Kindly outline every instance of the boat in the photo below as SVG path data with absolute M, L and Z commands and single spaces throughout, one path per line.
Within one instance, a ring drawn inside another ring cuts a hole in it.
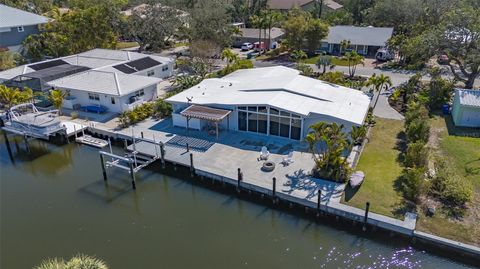
M 350 176 L 349 183 L 352 188 L 355 188 L 362 184 L 362 183 L 364 180 L 365 176 L 363 172 L 361 171 L 356 171 Z
M 52 110 L 40 112 L 33 103 L 24 103 L 11 107 L 6 114 L 7 122 L 5 122 L 5 130 L 22 135 L 41 138 L 47 138 L 51 135 L 65 130 L 65 128 L 57 118 L 58 110 Z

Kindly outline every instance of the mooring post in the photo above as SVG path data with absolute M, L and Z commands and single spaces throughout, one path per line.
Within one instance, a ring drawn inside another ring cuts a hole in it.
M 160 150 L 161 158 L 162 168 L 165 168 L 165 154 L 164 143 L 162 142 L 160 142 Z
M 105 165 L 104 158 L 103 154 L 100 154 L 100 158 L 101 162 L 102 172 L 104 181 L 107 181 L 107 177 Z
M 274 176 L 272 179 L 273 183 L 272 190 L 272 200 L 275 205 L 276 193 L 276 179 Z
M 30 148 L 28 142 L 28 138 L 27 134 L 24 134 L 24 140 L 26 147 L 27 152 L 30 154 Z
M 366 202 L 366 208 L 365 212 L 364 221 L 363 229 L 365 232 L 366 228 L 367 222 L 369 211 L 370 203 L 368 202 Z
M 190 167 L 191 177 L 195 176 L 194 175 L 194 171 L 193 158 L 193 153 L 190 153 Z
M 317 215 L 321 214 L 320 213 L 321 203 L 321 189 L 319 189 L 318 192 L 317 208 Z
M 132 183 L 132 187 L 135 191 L 136 190 L 136 186 L 135 177 L 134 167 L 133 160 L 130 160 L 130 171 Z
M 186 143 L 186 149 L 188 153 L 190 150 L 189 145 L 190 144 Z
M 142 130 L 141 135 L 142 140 L 144 138 L 144 134 Z
M 5 142 L 7 149 L 7 151 L 12 162 L 13 164 L 14 162 L 14 160 L 10 144 L 8 138 L 7 132 L 5 131 L 3 132 L 4 136 Z
M 240 168 L 238 168 L 237 171 L 238 175 L 237 173 L 237 192 L 240 193 L 240 189 L 241 185 L 240 186 L 243 176 L 243 175 Z

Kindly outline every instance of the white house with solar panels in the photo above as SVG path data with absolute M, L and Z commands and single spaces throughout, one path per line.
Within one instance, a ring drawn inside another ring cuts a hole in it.
M 300 75 L 298 70 L 280 66 L 239 70 L 221 78 L 205 79 L 199 84 L 167 99 L 173 106 L 172 118 L 174 126 L 203 130 L 209 130 L 213 126 L 218 129 L 256 133 L 273 136 L 277 136 L 295 140 L 302 140 L 309 131 L 309 126 L 320 121 L 332 123 L 343 124 L 345 132 L 349 132 L 352 127 L 362 125 L 368 113 L 370 99 L 364 92 Z
M 156 99 L 158 94 L 158 85 L 163 80 L 173 75 L 173 60 L 169 58 L 119 50 L 95 49 L 83 53 L 21 66 L 0 72 L 0 82 L 8 86 L 21 88 L 28 87 L 36 91 L 47 91 L 51 89 L 61 89 L 68 93 L 63 106 L 69 109 L 96 112 L 113 112 L 117 113 L 129 110 L 142 103 Z

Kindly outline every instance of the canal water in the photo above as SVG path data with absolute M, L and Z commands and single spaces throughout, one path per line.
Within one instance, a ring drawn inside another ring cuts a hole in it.
M 365 238 L 359 233 L 355 233 L 294 214 L 271 208 L 197 185 L 172 172 L 167 176 L 151 170 L 141 171 L 137 176 L 137 191 L 132 191 L 128 175 L 122 171 L 110 170 L 107 185 L 102 179 L 98 149 L 72 144 L 60 146 L 36 140 L 30 141 L 29 155 L 22 140 L 10 137 L 11 157 L 1 134 L 0 146 L 0 269 L 31 268 L 47 257 L 61 257 L 68 258 L 77 253 L 93 255 L 106 261 L 112 269 L 135 268 L 469 268 L 451 260 L 413 249 L 406 244 L 390 238 L 375 240 Z

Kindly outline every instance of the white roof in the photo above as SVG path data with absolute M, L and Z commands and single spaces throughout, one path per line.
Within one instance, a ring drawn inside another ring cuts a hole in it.
M 327 37 L 325 41 L 331 44 L 340 44 L 344 40 L 350 40 L 351 44 L 354 45 L 383 46 L 385 46 L 388 39 L 392 36 L 393 32 L 393 28 L 389 27 L 374 27 L 370 26 L 366 27 L 351 26 L 340 25 L 336 26 L 329 27 L 329 32 Z
M 49 84 L 55 87 L 67 89 L 72 89 L 110 95 L 121 96 L 129 94 L 135 91 L 149 86 L 157 84 L 163 80 L 158 78 L 135 75 L 127 75 L 122 73 L 108 72 L 96 70 L 90 70 L 85 72 L 65 77 L 55 80 L 49 82 Z
M 474 90 L 460 89 L 456 89 L 456 95 L 458 95 L 460 104 L 465 106 L 480 107 L 480 90 Z
M 187 98 L 192 98 L 192 104 L 209 105 L 267 105 L 305 116 L 315 114 L 326 115 L 357 124 L 362 124 L 369 107 L 370 99 L 367 95 L 360 91 L 328 83 L 300 75 L 298 70 L 280 66 L 239 70 L 220 79 L 207 79 L 195 86 L 167 99 L 170 102 L 187 103 Z
M 50 19 L 46 17 L 29 12 L 25 11 L 15 8 L 0 4 L 0 28 L 4 28 L 21 26 L 25 26 L 43 24 L 49 22 Z
M 55 59 L 38 62 L 17 67 L 0 72 L 0 80 L 8 80 L 23 74 L 36 71 L 28 66 L 55 60 L 61 59 L 72 65 L 84 66 L 93 69 L 101 69 L 105 71 L 116 72 L 121 73 L 121 71 L 111 67 L 114 65 L 124 63 L 129 61 L 147 57 L 147 56 L 163 64 L 173 62 L 173 59 L 159 56 L 127 51 L 103 49 L 94 49 L 89 51 L 73 55 L 63 57 Z

